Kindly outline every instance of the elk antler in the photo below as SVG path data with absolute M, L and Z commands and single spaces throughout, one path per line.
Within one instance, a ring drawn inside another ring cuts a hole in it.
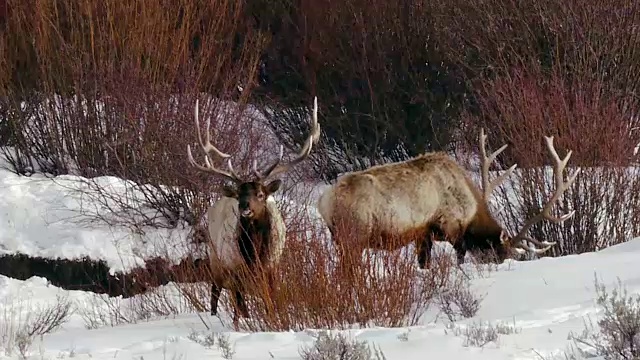
M 556 151 L 553 143 L 554 137 L 545 136 L 546 145 L 555 162 L 554 168 L 555 182 L 556 190 L 545 204 L 541 212 L 529 219 L 518 233 L 510 239 L 515 248 L 520 248 L 538 254 L 542 254 L 556 244 L 556 242 L 542 242 L 525 235 L 530 228 L 535 224 L 545 219 L 558 224 L 563 222 L 570 218 L 574 215 L 575 210 L 558 217 L 552 215 L 551 211 L 553 204 L 559 200 L 561 196 L 572 184 L 576 179 L 581 169 L 577 169 L 565 182 L 563 174 L 566 166 L 572 154 L 571 149 L 562 161 Z M 533 248 L 522 242 L 527 241 L 543 248 Z
M 487 135 L 485 133 L 483 128 L 481 127 L 479 139 L 481 156 L 483 161 L 482 164 L 481 176 L 482 180 L 483 196 L 487 202 L 493 190 L 511 174 L 517 166 L 517 164 L 513 165 L 491 182 L 489 180 L 489 168 L 492 162 L 495 161 L 496 157 L 506 149 L 508 145 L 505 144 L 487 157 L 486 144 Z
M 317 97 L 314 97 L 314 105 L 310 132 L 305 142 L 299 152 L 296 158 L 285 164 L 281 164 L 283 153 L 283 146 L 280 146 L 279 156 L 275 162 L 264 170 L 261 174 L 257 169 L 257 164 L 254 160 L 254 175 L 263 181 L 270 177 L 272 177 L 285 172 L 308 157 L 311 151 L 314 141 L 317 141 L 320 136 L 320 128 L 317 117 Z
M 264 180 L 282 160 L 284 149 L 283 145 L 280 145 L 279 150 L 279 154 L 277 160 L 269 167 L 261 173 L 257 170 L 257 162 L 255 159 L 253 162 L 253 172 L 256 177 L 260 180 Z
M 205 166 L 196 163 L 194 159 L 189 145 L 187 145 L 187 149 L 188 159 L 191 164 L 192 165 L 202 171 L 203 171 L 219 175 L 236 183 L 242 182 L 241 180 L 235 172 L 231 163 L 231 159 L 226 160 L 229 171 L 224 171 L 217 168 L 212 165 L 209 159 L 209 155 L 211 152 L 215 153 L 218 157 L 225 158 L 230 158 L 231 155 L 222 152 L 213 145 L 210 140 L 210 117 L 207 118 L 206 123 L 206 141 L 202 140 L 199 123 L 199 101 L 196 99 L 195 112 L 195 124 L 198 140 L 205 154 Z

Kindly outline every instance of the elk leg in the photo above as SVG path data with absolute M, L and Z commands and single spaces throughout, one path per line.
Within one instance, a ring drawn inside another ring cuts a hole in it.
M 439 224 L 439 229 L 442 233 L 444 240 L 452 244 L 457 256 L 457 261 L 458 265 L 463 264 L 467 249 L 466 245 L 467 243 L 466 239 L 467 233 L 460 221 L 453 221 L 444 221 Z M 459 218 L 459 214 L 452 213 L 442 219 L 448 218 L 453 219 Z
M 328 226 L 329 231 L 331 236 L 331 239 L 335 241 L 335 231 L 333 230 L 333 226 Z
M 336 256 L 336 262 L 338 266 L 338 267 L 342 267 L 345 260 L 346 260 L 346 256 L 345 252 L 346 252 L 339 240 L 336 236 L 335 232 L 332 227 L 329 227 L 329 229 L 334 247 Z
M 436 224 L 430 225 L 426 234 L 422 241 L 418 243 L 418 259 L 419 265 L 421 269 L 425 269 L 426 264 L 426 268 L 430 268 L 431 264 L 433 241 L 442 241 L 444 236 L 443 230 Z
M 244 296 L 241 291 L 237 290 L 234 290 L 236 302 L 236 305 L 237 309 L 242 317 L 248 318 L 250 316 L 249 315 Z
M 336 251 L 338 268 L 344 269 L 350 267 L 350 264 L 348 264 L 347 253 L 340 243 L 335 243 L 334 241 Z
M 354 256 L 358 256 L 357 260 L 361 259 L 362 250 L 360 248 L 357 244 L 347 244 L 349 245 L 342 244 L 341 239 L 345 236 L 343 231 L 340 231 L 333 226 L 329 226 L 329 229 L 336 254 L 336 271 L 348 275 L 353 275 L 353 271 L 355 266 L 354 261 Z
M 458 239 L 458 240 L 453 247 L 456 252 L 457 260 L 457 264 L 460 265 L 464 263 L 465 256 L 467 250 L 463 240 L 462 239 Z
M 329 229 L 336 253 L 336 262 L 339 268 L 343 268 L 351 266 L 347 263 L 349 254 L 346 248 L 344 248 L 339 239 L 336 235 L 336 231 L 330 226 Z
M 355 275 L 354 271 L 356 267 L 356 261 L 358 260 L 353 258 L 358 255 L 361 258 L 362 251 L 358 251 L 359 247 L 353 248 L 347 248 L 340 244 L 337 244 L 336 246 L 338 258 L 336 268 L 341 275 L 342 276 L 347 276 L 351 277 Z
M 212 283 L 211 286 L 211 295 L 210 304 L 211 310 L 210 308 L 211 315 L 216 315 L 217 313 L 217 308 L 220 295 L 221 291 L 221 288 L 219 287 L 214 283 Z
M 418 263 L 420 269 L 430 268 L 431 264 L 431 252 L 433 244 L 431 238 L 431 234 L 427 234 L 418 244 Z

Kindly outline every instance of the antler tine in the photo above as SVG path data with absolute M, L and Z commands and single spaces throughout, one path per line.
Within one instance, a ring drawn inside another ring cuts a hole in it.
M 256 177 L 260 180 L 264 179 L 265 178 L 273 171 L 275 167 L 279 165 L 283 157 L 284 151 L 284 146 L 280 145 L 279 149 L 279 153 L 278 157 L 275 162 L 261 173 L 257 170 L 257 162 L 258 161 L 254 160 L 253 165 L 253 172 Z
M 486 140 L 487 136 L 481 127 L 479 139 L 481 155 L 483 159 L 481 175 L 482 176 L 483 194 L 485 200 L 488 200 L 493 190 L 509 176 L 510 176 L 518 164 L 514 164 L 490 183 L 489 179 L 489 168 L 492 162 L 495 161 L 496 157 L 505 150 L 509 146 L 505 144 L 487 157 L 486 144 Z
M 559 200 L 562 195 L 573 183 L 576 179 L 581 169 L 577 169 L 565 182 L 563 174 L 567 164 L 572 154 L 571 149 L 562 161 L 556 152 L 553 142 L 554 136 L 545 136 L 545 141 L 547 148 L 555 162 L 554 166 L 555 190 L 553 194 L 545 204 L 541 212 L 528 220 L 524 225 L 517 235 L 512 238 L 515 247 L 522 247 L 532 252 L 540 254 L 550 249 L 557 242 L 541 242 L 525 235 L 530 228 L 535 224 L 545 219 L 555 223 L 561 223 L 572 217 L 576 211 L 571 211 L 561 216 L 557 217 L 551 214 L 551 210 L 554 204 Z M 526 245 L 522 244 L 523 240 L 544 248 L 539 249 L 531 248 Z
M 311 151 L 314 141 L 318 140 L 320 136 L 320 125 L 318 124 L 317 111 L 317 97 L 314 97 L 314 106 L 310 132 L 301 149 L 296 158 L 285 164 L 280 164 L 283 156 L 283 146 L 280 150 L 280 155 L 276 162 L 270 166 L 264 171 L 259 176 L 262 180 L 285 172 L 308 157 Z
M 538 254 L 542 254 L 549 250 L 549 249 L 555 245 L 555 242 L 549 242 L 545 241 L 541 242 L 533 238 L 526 236 L 522 236 L 522 240 L 512 246 L 515 248 L 519 248 Z M 529 245 L 524 243 L 524 241 L 533 243 L 535 245 L 541 248 L 533 247 L 529 246 Z
M 214 152 L 218 156 L 222 158 L 230 158 L 232 155 L 222 152 L 213 145 L 210 140 L 210 131 L 211 117 L 207 117 L 206 122 L 206 133 L 205 135 L 206 139 L 206 143 L 202 141 L 201 133 L 199 123 L 199 99 L 196 99 L 195 112 L 194 116 L 197 136 L 200 144 L 204 151 L 207 156 L 210 152 Z
M 241 182 L 241 180 L 235 172 L 231 163 L 231 159 L 228 159 L 227 164 L 229 171 L 223 171 L 213 166 L 210 161 L 209 153 L 213 152 L 217 155 L 223 158 L 230 158 L 231 155 L 222 152 L 210 143 L 210 118 L 207 118 L 206 127 L 206 143 L 202 141 L 202 138 L 199 126 L 199 101 L 196 100 L 195 112 L 195 116 L 194 116 L 198 140 L 205 154 L 205 166 L 196 163 L 192 154 L 190 145 L 187 145 L 187 151 L 188 159 L 191 165 L 202 171 L 220 175 L 234 182 Z
M 562 194 L 571 186 L 576 179 L 581 169 L 577 169 L 568 179 L 565 183 L 563 175 L 567 164 L 572 154 L 572 150 L 569 150 L 565 158 L 561 160 L 555 149 L 553 142 L 554 138 L 553 136 L 549 137 L 545 136 L 546 145 L 554 160 L 556 165 L 554 168 L 556 189 L 556 192 L 550 201 L 553 202 L 557 201 Z M 550 212 L 552 206 L 548 206 L 543 209 L 543 211 L 545 218 L 556 223 L 560 223 L 571 217 L 575 211 L 572 211 L 562 216 L 558 217 L 552 216 Z
M 212 165 L 209 159 L 209 155 L 205 155 L 205 166 L 196 163 L 193 157 L 191 150 L 190 145 L 187 145 L 187 151 L 188 159 L 191 165 L 202 171 L 206 172 L 220 175 L 226 178 L 235 182 L 240 182 L 240 179 L 234 171 L 229 158 L 228 162 L 229 172 L 224 171 L 217 168 Z

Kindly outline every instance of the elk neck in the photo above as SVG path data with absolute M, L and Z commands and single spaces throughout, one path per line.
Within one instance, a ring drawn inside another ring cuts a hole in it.
M 471 221 L 467 228 L 467 233 L 471 234 L 476 237 L 492 238 L 499 239 L 502 229 L 500 225 L 491 214 L 488 205 L 480 192 L 469 177 L 465 176 L 465 180 L 467 184 L 472 191 L 474 197 L 477 203 L 477 207 L 475 215 Z
M 469 225 L 467 231 L 472 234 L 476 236 L 487 237 L 499 239 L 502 228 L 490 213 L 488 208 L 484 202 L 480 202 L 475 216 Z

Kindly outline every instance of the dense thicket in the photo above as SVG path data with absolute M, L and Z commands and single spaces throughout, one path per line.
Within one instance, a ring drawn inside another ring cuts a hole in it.
M 438 48 L 438 41 L 434 36 L 434 22 L 430 4 L 424 1 L 296 0 L 292 1 L 254 1 L 251 10 L 251 16 L 257 28 L 272 34 L 270 45 L 263 58 L 264 72 L 260 79 L 260 86 L 254 94 L 270 124 L 283 141 L 293 144 L 302 141 L 300 123 L 307 115 L 306 107 L 311 96 L 318 95 L 325 138 L 314 156 L 316 170 L 330 179 L 348 169 L 361 169 L 369 165 L 405 159 L 428 150 L 450 150 L 457 121 L 465 99 L 465 87 L 457 70 Z
M 438 12 L 444 15 L 437 17 L 438 38 L 446 38 L 442 48 L 448 58 L 454 59 L 465 68 L 466 78 L 473 83 L 475 98 L 479 103 L 477 117 L 468 125 L 474 128 L 466 133 L 476 133 L 479 126 L 487 127 L 493 144 L 511 143 L 503 159 L 523 165 L 540 164 L 540 157 L 532 156 L 529 144 L 533 133 L 538 138 L 541 132 L 555 133 L 562 147 L 572 146 L 575 164 L 592 165 L 612 162 L 611 157 L 626 164 L 633 161 L 629 147 L 639 142 L 640 134 L 631 130 L 639 126 L 637 115 L 640 90 L 640 69 L 637 65 L 640 60 L 640 3 L 626 0 L 599 2 L 539 0 L 525 2 L 517 0 L 489 0 L 457 1 L 450 3 L 441 3 Z M 531 120 L 537 115 L 530 112 L 530 107 L 543 106 L 545 119 Z M 541 91 L 547 104 L 535 103 L 537 89 Z M 603 112 L 616 112 L 615 116 L 604 117 L 594 115 Z M 564 114 L 557 113 L 557 107 L 566 107 Z M 517 91 L 524 98 L 516 100 L 513 95 Z M 618 139 L 617 144 L 612 144 L 611 139 Z M 542 144 L 538 142 L 537 149 L 542 150 Z
M 633 150 L 640 142 L 640 126 L 637 115 L 640 80 L 640 3 L 630 0 L 602 2 L 571 0 L 455 0 L 447 2 L 431 0 L 337 0 L 173 1 L 62 0 L 30 1 L 6 0 L 0 2 L 0 141 L 13 147 L 6 151 L 15 171 L 26 174 L 39 170 L 54 174 L 113 175 L 153 186 L 144 189 L 150 204 L 171 227 L 181 218 L 193 222 L 217 182 L 186 165 L 185 144 L 194 143 L 193 114 L 195 99 L 201 98 L 201 117 L 213 116 L 214 139 L 224 151 L 237 154 L 233 161 L 238 169 L 250 169 L 251 160 L 265 155 L 274 143 L 254 112 L 248 112 L 247 103 L 265 117 L 270 129 L 291 150 L 296 150 L 305 135 L 313 96 L 318 96 L 323 137 L 310 159 L 316 174 L 330 180 L 343 171 L 401 159 L 429 150 L 455 151 L 464 161 L 476 150 L 478 128 L 486 127 L 491 148 L 510 144 L 497 163 L 518 163 L 523 171 L 513 178 L 517 196 L 495 193 L 507 212 L 507 225 L 514 230 L 526 215 L 538 210 L 550 188 L 537 166 L 549 163 L 541 136 L 551 133 L 561 154 L 573 149 L 572 164 L 595 168 L 584 171 L 562 206 L 577 210 L 576 217 L 560 227 L 543 224 L 533 230 L 535 236 L 564 241 L 558 253 L 586 252 L 627 239 L 640 231 L 639 178 L 626 168 L 639 160 Z M 178 185 L 169 190 L 161 184 Z M 147 222 L 159 223 L 145 214 Z
M 195 142 L 193 122 L 195 100 L 206 93 L 216 97 L 213 102 L 206 98 L 200 102 L 200 117 L 213 117 L 214 139 L 225 152 L 238 152 L 243 144 L 235 142 L 241 123 L 233 120 L 240 117 L 250 89 L 241 94 L 237 89 L 257 72 L 261 50 L 264 44 L 263 37 L 246 26 L 242 3 L 222 0 L 204 3 L 192 0 L 170 1 L 57 1 L 8 1 L 8 13 L 0 31 L 0 104 L 3 141 L 15 149 L 3 149 L 16 171 L 24 174 L 39 171 L 55 174 L 77 173 L 84 176 L 113 175 L 151 186 L 142 189 L 152 208 L 158 210 L 160 222 L 155 221 L 157 216 L 144 215 L 145 222 L 159 224 L 168 219 L 171 227 L 180 219 L 195 221 L 191 209 L 215 182 L 186 165 L 186 144 Z M 243 133 L 248 140 L 254 134 L 252 122 L 243 123 Z M 247 159 L 235 157 L 236 166 L 246 165 Z M 176 189 L 167 189 L 160 185 L 176 185 Z M 234 107 L 225 102 L 235 100 Z
M 640 120 L 637 113 L 640 108 L 640 69 L 637 65 L 640 60 L 640 3 L 626 0 L 603 2 L 540 0 L 524 2 L 516 0 L 475 0 L 470 2 L 461 0 L 441 5 L 439 9 L 438 37 L 448 39 L 443 44 L 444 53 L 464 66 L 466 77 L 473 87 L 474 108 L 465 108 L 462 133 L 467 148 L 476 148 L 478 127 L 486 127 L 492 148 L 510 144 L 501 157 L 504 166 L 517 163 L 521 169 L 507 184 L 515 193 L 503 188 L 497 199 L 507 224 L 514 232 L 526 217 L 538 211 L 554 189 L 551 174 L 538 166 L 553 163 L 544 146 L 543 135 L 553 135 L 561 157 L 572 149 L 571 166 L 582 166 L 582 172 L 573 188 L 565 194 L 559 213 L 574 208 L 576 215 L 561 226 L 545 222 L 534 227 L 531 232 L 536 238 L 559 241 L 561 245 L 554 249 L 555 254 L 570 254 L 596 250 L 624 241 L 640 234 L 639 190 L 640 183 L 637 171 L 630 167 L 638 164 L 638 153 L 633 151 L 640 143 Z

